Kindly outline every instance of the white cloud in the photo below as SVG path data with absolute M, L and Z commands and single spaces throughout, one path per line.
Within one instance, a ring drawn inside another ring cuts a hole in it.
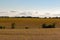
M 0 16 L 29 16 L 42 17 L 46 17 L 44 16 L 48 17 L 52 16 L 50 17 L 55 16 L 60 16 L 60 10 L 4 10 L 0 11 Z

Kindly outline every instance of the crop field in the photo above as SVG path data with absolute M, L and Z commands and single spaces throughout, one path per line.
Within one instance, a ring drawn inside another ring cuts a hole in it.
M 40 28 L 42 29 L 0 29 L 0 40 L 60 40 L 60 28 L 54 28 L 46 29 Z
M 17 29 L 25 29 L 26 27 L 30 29 L 37 29 L 42 28 L 42 25 L 45 24 L 53 24 L 54 23 L 56 28 L 59 28 L 60 26 L 60 19 L 48 19 L 36 18 L 0 18 L 0 26 L 2 26 L 6 28 L 7 29 L 11 29 L 12 25 L 13 24 L 16 30 Z
M 60 40 L 60 27 L 59 29 L 60 25 L 60 19 L 49 19 L 35 18 L 0 18 L 0 40 Z M 55 23 L 55 27 L 57 28 L 42 28 L 42 24 L 45 24 L 43 23 L 47 24 L 51 24 Z M 1 27 L 6 27 L 3 29 L 1 29 Z M 13 26 L 14 28 L 15 29 L 10 28 Z M 13 24 L 14 25 L 12 25 L 12 24 Z M 26 29 L 27 28 L 29 29 Z

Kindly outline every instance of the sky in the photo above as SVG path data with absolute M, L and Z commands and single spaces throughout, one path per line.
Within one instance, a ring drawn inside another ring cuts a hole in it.
M 0 0 L 0 16 L 3 15 L 15 16 L 20 15 L 30 15 L 35 16 L 39 16 L 43 15 L 41 16 L 48 15 L 53 16 L 50 14 L 55 14 L 56 17 L 56 13 L 58 15 L 59 14 L 60 16 L 60 0 Z

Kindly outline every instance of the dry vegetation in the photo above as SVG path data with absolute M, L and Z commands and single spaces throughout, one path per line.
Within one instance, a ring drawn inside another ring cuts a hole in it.
M 36 18 L 0 18 L 0 26 L 5 26 L 6 29 L 11 29 L 12 24 L 15 23 L 14 27 L 15 25 L 15 29 L 25 29 L 25 27 L 28 27 L 29 29 L 33 28 L 31 29 L 37 29 L 38 27 L 38 29 L 42 27 L 42 24 L 46 23 L 44 24 L 50 24 L 55 23 L 55 27 L 59 28 L 60 24 L 60 19 L 48 19 Z
M 6 29 L 0 29 L 0 40 L 60 40 L 60 27 L 59 29 L 60 23 L 60 19 L 46 19 L 32 18 L 0 18 L 0 26 L 3 25 L 1 26 L 5 26 Z M 43 26 L 41 25 L 45 23 L 48 24 L 55 23 L 57 28 L 50 28 L 46 29 L 45 27 L 45 29 L 41 28 Z M 11 29 L 11 24 L 14 23 L 15 23 L 15 29 Z M 29 27 L 29 29 L 25 29 L 25 27 Z
M 60 40 L 60 30 L 59 32 L 60 29 L 58 28 L 56 28 L 52 29 L 54 28 L 50 29 L 44 29 L 40 28 L 42 29 L 4 29 L 0 30 L 0 40 Z

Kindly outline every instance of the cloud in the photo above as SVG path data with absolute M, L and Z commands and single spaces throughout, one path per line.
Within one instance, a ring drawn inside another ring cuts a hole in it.
M 0 11 L 0 16 L 11 16 L 9 17 L 16 16 L 26 16 L 39 17 L 51 17 L 56 16 L 60 16 L 60 10 L 10 10 L 6 11 Z

